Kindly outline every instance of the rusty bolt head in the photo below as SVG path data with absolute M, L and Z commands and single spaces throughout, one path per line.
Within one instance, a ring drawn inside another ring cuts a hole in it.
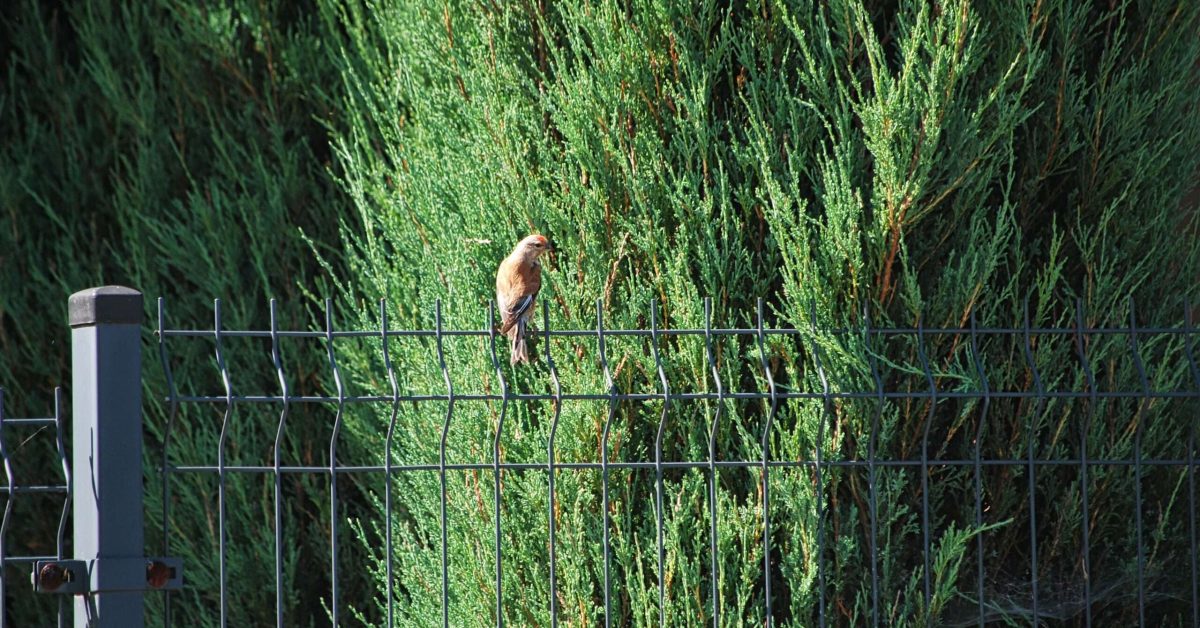
M 147 583 L 151 588 L 158 589 L 162 588 L 174 575 L 174 569 L 159 561 L 152 561 L 147 563 L 146 574 L 146 579 Z
M 54 563 L 44 564 L 39 573 L 39 586 L 42 590 L 50 592 L 58 590 L 67 580 L 68 572 L 59 565 Z

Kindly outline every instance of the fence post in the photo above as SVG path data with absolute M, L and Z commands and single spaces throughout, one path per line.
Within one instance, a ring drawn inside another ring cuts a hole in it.
M 143 315 L 143 294 L 127 287 L 109 286 L 79 291 L 69 298 L 69 319 L 72 330 L 73 486 L 74 558 L 88 562 L 89 594 L 75 596 L 75 628 L 141 628 L 143 624 L 143 602 L 147 564 L 144 556 L 141 388 L 141 348 L 140 325 Z

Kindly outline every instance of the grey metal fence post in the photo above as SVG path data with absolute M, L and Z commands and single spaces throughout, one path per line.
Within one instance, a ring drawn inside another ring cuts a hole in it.
M 69 318 L 72 331 L 72 390 L 73 426 L 74 558 L 88 562 L 89 594 L 75 596 L 75 626 L 79 628 L 142 628 L 143 624 L 143 601 L 147 570 L 143 538 L 143 511 L 140 323 L 143 315 L 143 294 L 126 287 L 110 286 L 79 291 L 69 298 Z

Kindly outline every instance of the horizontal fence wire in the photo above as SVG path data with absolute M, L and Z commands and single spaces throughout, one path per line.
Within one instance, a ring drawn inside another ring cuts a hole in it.
M 718 626 L 746 608 L 732 608 L 720 576 L 729 567 L 719 545 L 721 471 L 756 472 L 759 553 L 755 614 L 771 626 L 783 616 L 823 626 L 846 621 L 829 616 L 841 600 L 830 535 L 847 538 L 846 522 L 835 523 L 830 491 L 845 491 L 846 473 L 865 474 L 865 514 L 858 534 L 870 563 L 863 579 L 866 618 L 874 625 L 894 623 L 883 581 L 896 562 L 880 553 L 882 518 L 884 473 L 897 469 L 910 474 L 920 542 L 913 568 L 921 577 L 915 589 L 925 626 L 936 621 L 933 606 L 941 603 L 937 547 L 953 530 L 935 516 L 939 474 L 960 468 L 968 479 L 961 499 L 969 518 L 972 570 L 958 606 L 969 609 L 956 625 L 984 625 L 1005 611 L 989 579 L 985 530 L 1001 516 L 988 511 L 998 482 L 988 472 L 1023 478 L 1004 487 L 1017 494 L 1027 532 L 1021 612 L 1035 623 L 1068 615 L 1092 626 L 1094 609 L 1111 601 L 1111 586 L 1098 590 L 1093 562 L 1099 551 L 1086 523 L 1078 527 L 1077 602 L 1045 599 L 1066 576 L 1053 574 L 1038 550 L 1064 552 L 1040 536 L 1059 503 L 1038 498 L 1049 491 L 1038 475 L 1074 471 L 1074 489 L 1054 499 L 1076 499 L 1085 522 L 1094 516 L 1095 469 L 1130 469 L 1133 474 L 1132 586 L 1136 593 L 1135 624 L 1148 626 L 1147 607 L 1167 595 L 1183 599 L 1185 623 L 1200 625 L 1196 521 L 1196 428 L 1200 381 L 1190 309 L 1179 326 L 1138 326 L 1131 301 L 1127 326 L 1090 327 L 1078 302 L 1067 326 L 1033 326 L 1026 306 L 1022 326 L 978 326 L 973 311 L 967 327 L 873 327 L 864 312 L 862 328 L 823 328 L 815 323 L 798 328 L 769 327 L 761 300 L 752 327 L 712 328 L 712 301 L 704 300 L 704 328 L 667 329 L 655 303 L 649 305 L 646 329 L 606 329 L 602 303 L 597 303 L 594 329 L 553 329 L 548 307 L 543 306 L 539 376 L 545 392 L 515 391 L 518 373 L 503 366 L 494 310 L 489 308 L 479 329 L 446 329 L 440 300 L 434 307 L 432 329 L 392 329 L 385 301 L 378 304 L 378 329 L 335 330 L 332 304 L 326 301 L 321 330 L 280 330 L 276 302 L 271 300 L 269 329 L 227 329 L 220 300 L 215 301 L 212 328 L 170 328 L 160 298 L 156 338 L 167 387 L 161 473 L 163 554 L 171 554 L 171 479 L 193 473 L 217 476 L 217 579 L 221 626 L 232 624 L 227 486 L 233 474 L 270 474 L 275 623 L 284 627 L 289 600 L 284 568 L 289 547 L 282 532 L 290 507 L 283 478 L 290 474 L 326 478 L 328 494 L 329 589 L 321 599 L 334 626 L 348 620 L 343 597 L 343 503 L 336 478 L 369 475 L 385 478 L 376 518 L 382 530 L 383 624 L 400 623 L 394 521 L 408 506 L 392 482 L 410 474 L 436 474 L 436 530 L 420 531 L 435 547 L 440 574 L 430 593 L 437 596 L 441 625 L 504 623 L 515 611 L 504 603 L 522 595 L 506 580 L 502 504 L 505 472 L 544 473 L 547 599 L 538 618 L 556 626 L 567 609 L 559 604 L 561 565 L 580 558 L 564 553 L 559 541 L 560 475 L 572 471 L 599 475 L 602 578 L 593 600 L 604 626 L 630 622 L 628 599 L 616 590 L 612 473 L 622 471 L 644 473 L 651 487 L 656 571 L 645 585 L 656 590 L 653 624 L 668 625 L 668 472 L 695 471 L 703 474 L 707 504 L 693 524 L 706 533 L 708 556 L 697 558 L 706 589 L 705 622 Z M 449 479 L 453 474 L 491 471 L 491 615 L 485 619 L 454 617 L 450 553 Z M 795 592 L 781 585 L 781 552 L 794 542 L 775 526 L 774 513 L 798 507 L 797 494 L 775 490 L 775 470 L 811 472 L 815 583 L 812 616 L 792 616 Z M 1179 472 L 1186 529 L 1187 574 L 1149 573 L 1143 486 L 1157 469 Z M 278 411 L 267 465 L 230 462 L 228 435 L 239 406 L 272 406 Z M 593 460 L 562 460 L 555 446 L 566 402 L 602 402 L 602 428 Z M 332 416 L 325 464 L 285 464 L 283 450 L 295 412 L 306 406 L 329 409 Z M 184 459 L 172 452 L 171 435 L 183 415 L 215 406 L 221 419 L 215 463 Z M 518 407 L 549 401 L 543 457 L 504 461 L 502 438 Z M 449 461 L 447 439 L 471 402 L 484 402 L 491 412 L 490 460 Z M 646 460 L 612 460 L 611 438 L 620 407 L 655 403 Z M 378 462 L 338 459 L 343 427 L 361 406 L 378 407 L 384 429 Z M 424 403 L 445 409 L 427 427 L 437 450 L 436 462 L 399 462 L 398 450 L 411 445 L 398 432 L 398 416 Z M 299 395 L 280 346 L 287 339 L 322 343 L 329 379 Z M 807 455 L 780 457 L 777 425 L 796 401 L 818 403 L 814 442 Z M 676 416 L 699 403 L 707 408 L 702 458 L 668 459 L 664 446 Z M 229 343 L 269 341 L 268 359 L 255 367 L 278 381 L 277 390 L 237 391 Z M 174 348 L 185 341 L 206 343 L 220 390 L 181 390 Z M 592 364 L 603 384 L 592 390 L 564 390 L 555 341 L 595 340 L 590 357 L 570 364 Z M 351 393 L 338 346 L 375 341 L 372 360 L 384 371 L 379 390 Z M 401 393 L 409 364 L 399 364 L 393 341 L 432 341 L 424 368 L 440 374 L 441 389 Z M 1172 454 L 1144 455 L 1142 441 L 1146 414 L 1171 411 L 1187 440 Z M 620 389 L 611 344 L 621 338 L 645 343 L 645 393 Z M 484 340 L 483 352 L 470 354 L 492 378 L 482 392 L 465 392 L 446 343 L 461 338 Z M 1128 449 L 1097 448 L 1098 406 L 1128 401 L 1132 439 Z M 669 375 L 669 348 L 689 337 L 702 342 L 703 381 L 677 387 Z M 848 388 L 834 372 L 829 353 L 842 338 L 864 341 L 865 388 Z M 1016 454 L 984 455 L 1002 446 L 989 441 L 988 425 L 1010 417 L 1014 408 L 1033 418 Z M 896 439 L 884 411 L 892 405 L 913 408 L 916 447 L 881 455 L 885 437 Z M 1038 441 L 1038 421 L 1051 406 L 1072 403 L 1075 430 L 1053 434 L 1054 448 Z M 1170 389 L 1153 389 L 1142 354 L 1150 343 L 1181 372 Z M 944 455 L 949 436 L 936 423 L 950 403 L 976 418 L 964 427 L 959 455 Z M 866 432 L 853 453 L 829 451 L 829 437 L 845 438 L 850 408 L 866 408 Z M 735 343 L 755 380 L 725 381 L 720 343 Z M 1022 375 L 997 385 L 982 346 L 1008 342 L 1005 366 Z M 737 438 L 755 440 L 730 446 L 729 423 L 753 401 L 762 426 Z M 1035 354 L 1055 341 L 1075 362 L 1056 374 L 1042 373 Z M 906 343 L 912 364 L 899 364 L 881 348 L 890 340 Z M 1092 362 L 1100 341 L 1121 345 L 1125 358 Z M 959 358 L 971 381 L 944 386 L 946 368 Z M 1169 576 L 1182 577 L 1187 585 L 1162 594 L 1152 590 Z M 1135 373 L 1128 388 L 1110 388 L 1120 367 Z M 790 354 L 810 379 L 789 374 L 779 361 Z
M 10 595 L 33 595 L 31 587 L 12 587 L 12 575 L 19 569 L 31 569 L 36 561 L 65 558 L 65 536 L 72 502 L 71 471 L 65 444 L 64 419 L 60 389 L 56 387 L 53 391 L 53 417 L 19 418 L 8 416 L 5 409 L 5 390 L 0 389 L 0 464 L 3 468 L 5 483 L 0 488 L 0 498 L 4 499 L 3 514 L 0 523 L 0 626 L 15 626 L 9 605 Z M 24 495 L 62 495 L 61 515 L 56 527 L 41 519 L 40 510 L 29 508 L 37 514 L 32 518 L 28 518 L 17 528 L 16 506 Z M 13 543 L 14 531 L 19 537 L 21 547 L 40 547 L 46 540 L 44 536 L 39 539 L 31 538 L 31 532 L 54 532 L 52 540 L 55 553 L 47 555 L 13 555 L 9 550 Z M 30 445 L 34 438 L 43 438 L 48 429 L 56 458 L 52 461 L 41 460 Z M 70 620 L 66 596 L 55 596 L 58 627 L 64 628 Z M 22 453 L 28 453 L 32 461 L 20 468 L 32 471 L 37 478 L 31 481 L 23 478 L 15 462 Z M 53 463 L 61 473 L 61 478 L 48 477 L 47 462 Z M 29 583 L 27 578 L 17 578 L 16 582 Z M 62 483 L 47 483 L 60 478 Z

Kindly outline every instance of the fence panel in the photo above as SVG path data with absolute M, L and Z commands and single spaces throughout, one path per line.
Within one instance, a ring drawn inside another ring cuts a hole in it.
M 600 302 L 592 329 L 556 329 L 543 308 L 539 364 L 522 370 L 504 367 L 492 311 L 481 312 L 478 328 L 447 325 L 438 302 L 428 329 L 393 329 L 380 302 L 376 329 L 339 329 L 327 302 L 322 330 L 278 330 L 272 301 L 270 329 L 226 329 L 216 301 L 212 328 L 170 328 L 160 300 L 158 339 L 172 423 L 213 409 L 220 418 L 215 463 L 163 454 L 162 501 L 182 475 L 217 478 L 219 625 L 233 624 L 230 593 L 247 574 L 231 574 L 227 487 L 233 477 L 266 474 L 273 511 L 275 624 L 287 625 L 286 476 L 323 477 L 328 494 L 328 588 L 323 595 L 332 624 L 346 623 L 350 611 L 382 624 L 499 625 L 510 623 L 636 625 L 731 624 L 743 621 L 784 625 L 982 625 L 998 621 L 1197 626 L 1196 401 L 1200 396 L 1193 328 L 1140 324 L 1132 308 L 1126 326 L 1093 326 L 1078 302 L 1059 325 L 1031 325 L 1028 312 L 1018 327 L 979 326 L 973 313 L 958 326 L 874 327 L 864 315 L 858 328 L 842 328 L 771 325 L 761 303 L 747 326 L 713 327 L 707 300 L 703 327 L 670 328 L 652 303 L 643 329 L 606 329 Z M 288 463 L 281 454 L 291 414 L 305 406 L 329 415 L 327 456 L 316 463 Z M 269 461 L 230 463 L 230 425 L 254 419 L 263 406 L 277 409 Z M 329 366 L 321 387 L 298 394 L 281 358 L 285 343 L 319 345 Z M 184 392 L 170 375 L 179 343 L 209 344 L 216 376 Z M 339 587 L 347 568 L 346 547 L 376 539 L 377 597 Z M 240 390 L 234 384 L 239 369 L 273 369 L 279 390 Z M 231 345 L 270 343 L 257 364 L 231 364 Z M 346 482 L 369 486 L 379 501 L 366 509 L 340 497 Z M 377 426 L 377 448 L 368 459 L 341 459 L 338 447 L 362 456 L 363 425 Z M 578 420 L 594 423 L 595 448 L 581 453 Z M 347 541 L 345 522 L 366 519 L 376 528 L 356 527 Z M 697 511 L 681 513 L 682 496 L 696 499 Z M 544 554 L 531 559 L 530 538 L 543 542 Z M 1128 529 L 1113 529 L 1117 504 Z M 544 439 L 538 449 L 517 442 L 533 436 Z M 164 511 L 164 548 L 172 541 Z M 694 539 L 699 556 L 680 550 Z
M 708 299 L 699 326 L 674 327 L 655 303 L 647 308 L 644 328 L 610 329 L 597 302 L 593 329 L 557 329 L 544 306 L 533 365 L 508 368 L 491 308 L 472 327 L 433 307 L 431 328 L 393 329 L 386 302 L 357 329 L 339 329 L 327 301 L 321 329 L 280 330 L 272 301 L 268 329 L 230 329 L 216 300 L 211 328 L 169 328 L 164 303 L 158 303 L 156 344 L 166 383 L 159 469 L 143 486 L 140 293 L 110 286 L 73 295 L 72 461 L 68 461 L 63 412 L 56 389 L 53 418 L 11 418 L 0 390 L 0 458 L 5 478 L 0 526 L 0 620 L 9 626 L 15 569 L 32 569 L 35 590 L 54 594 L 59 627 L 71 622 L 64 594 L 75 594 L 74 626 L 141 626 L 148 590 L 166 589 L 163 625 L 292 625 L 298 597 L 318 597 L 329 624 L 430 625 L 986 625 L 996 623 L 1090 625 L 1200 625 L 1196 477 L 1200 387 L 1197 336 L 1186 307 L 1180 325 L 1143 324 L 1130 301 L 1124 324 L 1097 325 L 1079 302 L 1045 324 L 1031 324 L 1027 306 L 1018 327 L 983 326 L 972 312 L 957 326 L 876 327 L 864 309 L 855 328 L 821 325 L 815 312 L 791 325 L 777 325 L 762 304 L 739 325 L 715 325 Z M 211 539 L 180 536 L 172 507 L 182 500 L 211 514 Z M 63 500 L 54 526 L 22 520 L 22 501 L 40 494 Z M 18 464 L 26 445 L 52 429 L 55 469 Z M 316 562 L 297 553 L 296 535 L 309 533 L 320 527 L 328 553 Z M 164 557 L 145 557 L 143 497 L 162 517 L 151 527 Z M 319 351 L 325 373 L 295 372 L 287 354 Z M 38 547 L 34 535 L 53 536 L 54 553 L 13 555 L 11 546 Z M 198 349 L 212 357 L 182 380 L 173 375 Z M 193 556 L 187 597 L 178 599 L 183 564 L 172 553 Z M 254 607 L 266 583 L 272 609 Z M 66 546 L 67 512 L 74 513 L 73 544 Z M 277 390 L 260 390 L 265 375 L 278 381 Z
M 67 522 L 72 500 L 71 466 L 68 460 L 65 442 L 63 409 L 60 400 L 60 389 L 53 390 L 53 416 L 30 418 L 9 417 L 5 410 L 5 391 L 0 389 L 0 461 L 3 467 L 5 482 L 0 491 L 4 499 L 3 514 L 0 520 L 0 625 L 7 626 L 15 625 L 8 599 L 28 592 L 25 579 L 38 561 L 62 560 L 65 556 Z M 62 501 L 61 518 L 56 522 L 34 521 L 20 515 L 17 506 L 25 497 L 40 497 Z M 41 605 L 38 610 L 54 609 L 58 627 L 65 628 L 71 617 L 66 600 L 60 597 L 51 606 Z M 10 554 L 9 550 L 15 543 L 24 548 L 53 546 L 53 554 L 32 555 Z M 53 460 L 43 451 L 33 451 L 36 440 L 52 441 Z M 29 454 L 29 464 L 20 466 L 17 462 L 23 453 Z M 50 462 L 57 463 L 58 469 L 50 468 Z M 53 625 L 50 620 L 41 625 Z M 19 468 L 29 473 L 20 473 Z

